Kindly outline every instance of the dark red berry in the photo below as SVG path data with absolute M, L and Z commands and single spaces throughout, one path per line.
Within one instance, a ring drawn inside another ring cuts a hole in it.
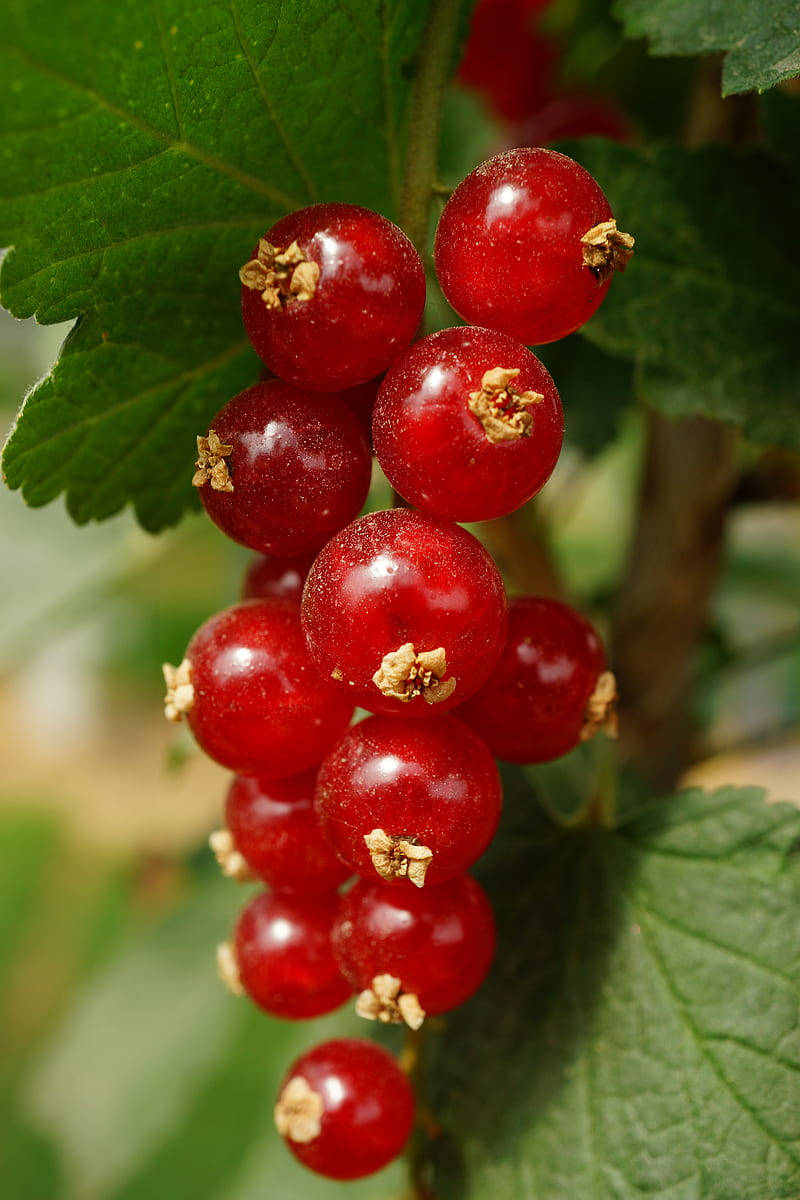
M 466 875 L 430 887 L 405 889 L 360 880 L 341 898 L 332 936 L 333 950 L 343 974 L 360 994 L 357 1010 L 361 1015 L 384 1021 L 402 1021 L 417 1027 L 426 1016 L 445 1012 L 466 1001 L 483 982 L 491 964 L 495 946 L 495 926 L 489 902 L 481 886 Z
M 232 839 L 232 849 L 241 855 L 253 874 L 276 889 L 307 893 L 332 891 L 351 874 L 336 855 L 324 832 L 314 809 L 313 800 L 316 772 L 310 771 L 300 775 L 270 781 L 251 776 L 236 776 L 228 791 L 226 805 L 226 825 Z
M 474 692 L 490 673 L 505 639 L 506 603 L 502 580 L 489 555 L 473 536 L 457 526 L 409 509 L 396 509 L 363 516 L 331 540 L 316 558 L 305 585 L 301 617 L 309 649 L 325 678 L 337 680 L 350 699 L 371 711 L 410 716 L 440 714 Z
M 275 1124 L 295 1157 L 310 1169 L 330 1178 L 342 1180 L 360 1178 L 381 1169 L 400 1154 L 411 1132 L 414 1116 L 414 1098 L 409 1082 L 389 1053 L 373 1043 L 362 1039 L 336 1039 L 317 1046 L 300 1057 L 287 1072 L 282 1083 L 275 1111 Z
M 538 492 L 555 468 L 563 438 L 563 417 L 558 393 L 548 371 L 532 352 L 507 335 L 480 328 L 460 327 L 439 331 L 414 344 L 388 372 L 379 393 L 373 419 L 374 448 L 382 468 L 397 491 L 414 506 L 453 521 L 466 522 L 493 519 L 517 509 Z
M 253 386 L 230 400 L 212 421 L 207 438 L 198 439 L 198 468 L 193 479 L 209 517 L 233 540 L 264 553 L 293 557 L 303 552 L 314 551 L 357 515 L 368 493 L 371 471 L 370 452 L 359 420 L 339 396 L 315 396 L 277 380 Z
M 632 136 L 631 126 L 624 112 L 608 98 L 599 95 L 583 94 L 568 94 L 554 97 L 542 107 L 530 115 L 519 128 L 519 133 L 530 146 L 544 146 L 560 140 L 594 136 L 619 141 L 629 141 Z
M 313 552 L 293 558 L 277 558 L 267 555 L 258 555 L 251 562 L 243 579 L 242 592 L 242 599 L 276 598 L 292 600 L 299 603 L 301 599 L 304 582 L 314 558 Z
M 309 657 L 302 633 L 297 604 L 287 600 L 268 599 L 241 602 L 210 618 L 192 637 L 180 667 L 164 666 L 168 690 L 164 708 L 170 721 L 185 716 L 199 745 L 211 758 L 234 771 L 270 779 L 296 774 L 318 764 L 346 728 L 353 710 L 353 698 L 319 674 Z
M 259 1007 L 276 1016 L 291 1019 L 313 1018 L 338 1008 L 350 995 L 351 989 L 340 973 L 332 953 L 330 940 L 335 896 L 318 895 L 307 897 L 285 893 L 263 892 L 255 897 L 243 910 L 237 923 L 233 944 L 222 947 L 219 957 L 220 973 L 234 990 L 243 990 Z M 228 975 L 231 954 L 235 967 L 233 975 Z
M 242 271 L 242 312 L 247 333 L 257 353 L 280 378 L 301 387 L 327 392 L 352 387 L 380 375 L 410 342 L 419 324 L 425 301 L 425 280 L 421 259 L 403 231 L 373 211 L 349 204 L 331 203 L 304 208 L 285 217 L 267 231 Z
M 570 606 L 544 597 L 519 597 L 510 602 L 508 639 L 500 659 L 485 686 L 460 709 L 458 714 L 485 738 L 492 752 L 503 760 L 525 763 L 547 761 L 565 754 L 601 726 L 613 732 L 614 680 L 606 668 L 605 654 L 601 641 L 590 623 Z
M 534 24 L 536 12 L 546 7 L 549 0 L 479 0 L 473 15 L 468 39 L 459 71 L 459 80 L 483 96 L 498 115 L 509 121 L 520 121 L 545 102 L 550 93 L 556 60 L 556 45 L 537 32 Z
M 604 300 L 614 269 L 624 269 L 632 249 L 633 239 L 617 230 L 608 201 L 590 174 L 575 161 L 555 151 L 538 148 L 520 148 L 496 155 L 468 175 L 456 189 L 445 206 L 437 230 L 435 246 L 436 271 L 444 293 L 457 312 L 469 322 L 499 330 L 527 344 L 546 343 L 566 336 L 585 323 Z
M 464 871 L 484 852 L 496 831 L 501 805 L 501 787 L 495 764 L 484 742 L 451 716 L 411 722 L 393 717 L 373 716 L 351 727 L 323 763 L 318 774 L 315 801 L 327 835 L 342 860 L 366 879 L 392 881 L 403 886 L 428 887 Z

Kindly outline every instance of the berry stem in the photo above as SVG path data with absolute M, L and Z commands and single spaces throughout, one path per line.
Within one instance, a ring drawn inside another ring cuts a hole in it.
M 442 103 L 446 86 L 455 63 L 455 49 L 464 0 L 432 0 L 422 44 L 425 48 L 412 90 L 409 129 L 404 177 L 400 206 L 400 223 L 424 260 L 428 251 L 428 230 L 430 206 L 438 173 L 439 134 Z

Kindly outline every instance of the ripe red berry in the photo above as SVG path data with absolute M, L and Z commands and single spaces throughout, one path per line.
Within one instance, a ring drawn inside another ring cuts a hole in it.
M 367 209 L 341 202 L 303 208 L 281 219 L 260 240 L 251 260 L 242 269 L 242 312 L 247 333 L 258 355 L 282 379 L 299 386 L 325 392 L 353 387 L 382 373 L 410 342 L 419 324 L 425 301 L 425 277 L 420 257 L 404 233 L 387 219 Z
M 379 878 L 407 888 L 412 885 L 428 887 L 462 872 L 485 851 L 496 830 L 502 803 L 498 772 L 486 744 L 459 721 L 449 716 L 412 722 L 393 717 L 373 716 L 350 728 L 319 769 L 314 800 L 331 844 L 350 868 L 371 881 Z
M 631 126 L 625 114 L 613 101 L 601 95 L 583 94 L 568 94 L 554 97 L 540 109 L 532 113 L 519 129 L 519 133 L 530 146 L 542 146 L 561 140 L 586 137 L 604 137 L 618 141 L 629 141 L 632 136 Z
M 588 621 L 568 605 L 543 597 L 523 597 L 512 600 L 509 607 L 509 630 L 505 648 L 486 685 L 459 710 L 459 715 L 483 736 L 496 757 L 509 761 L 525 763 L 546 761 L 562 756 L 599 728 L 614 733 L 614 702 L 616 694 L 613 677 L 606 669 L 605 653 L 600 639 Z
M 473 536 L 461 528 L 408 509 L 396 509 L 363 516 L 332 539 L 319 554 L 307 578 L 302 605 L 303 627 L 311 654 L 325 677 L 336 679 L 349 698 L 371 711 L 410 716 L 444 712 L 474 692 L 487 679 L 503 645 L 506 627 L 506 599 L 500 575 L 487 552 Z
M 277 380 L 255 385 L 230 400 L 214 418 L 207 437 L 198 439 L 199 456 L 194 481 L 208 515 L 232 539 L 260 552 L 289 557 L 315 550 L 357 515 L 368 493 L 371 471 L 370 452 L 358 419 L 340 397 L 309 394 Z
M 342 733 L 352 715 L 353 698 L 318 673 L 308 655 L 302 633 L 297 605 L 287 600 L 270 599 L 241 602 L 208 619 L 192 637 L 180 667 L 164 666 L 167 689 L 165 713 L 174 722 L 185 716 L 199 745 L 211 758 L 240 774 L 258 774 L 266 780 L 296 774 L 318 764 Z
M 405 889 L 359 880 L 350 891 L 341 897 L 332 935 L 333 950 L 343 974 L 360 994 L 356 1012 L 368 1018 L 419 1026 L 425 1016 L 446 1012 L 467 1000 L 482 983 L 490 967 L 495 947 L 495 926 L 488 899 L 479 884 L 465 875 L 424 889 Z
M 603 300 L 615 269 L 623 270 L 632 251 L 633 239 L 617 230 L 606 196 L 588 172 L 573 160 L 555 151 L 538 148 L 521 148 L 502 153 L 485 162 L 464 179 L 446 203 L 437 230 L 435 246 L 436 271 L 444 293 L 457 312 L 469 322 L 499 330 L 527 344 L 541 344 L 564 337 L 586 322 Z
M 257 555 L 251 562 L 243 579 L 242 592 L 242 599 L 276 598 L 292 600 L 299 603 L 301 599 L 304 582 L 314 558 L 313 552 L 293 558 L 277 558 L 267 555 Z
M 363 1177 L 381 1169 L 400 1154 L 410 1134 L 414 1117 L 414 1098 L 409 1082 L 387 1051 L 369 1041 L 358 1039 L 337 1039 L 318 1045 L 301 1056 L 285 1075 L 275 1109 L 276 1127 L 297 1159 L 313 1171 L 333 1179 L 345 1180 Z
M 235 866 L 237 854 L 241 856 L 251 872 L 266 883 L 277 889 L 304 893 L 331 892 L 351 874 L 338 858 L 324 832 L 313 805 L 316 771 L 311 771 L 284 779 L 266 780 L 253 776 L 236 776 L 229 788 L 226 804 L 226 824 Z M 226 869 L 227 857 L 220 860 L 225 872 L 235 874 L 239 871 Z
M 393 486 L 411 505 L 459 523 L 492 519 L 516 510 L 538 492 L 554 470 L 563 439 L 563 417 L 559 397 L 551 376 L 535 355 L 509 336 L 481 328 L 460 327 L 439 331 L 414 344 L 388 372 L 380 389 L 373 419 L 374 444 L 378 460 Z
M 237 923 L 233 943 L 224 944 L 218 953 L 220 972 L 226 983 L 239 994 L 243 991 L 261 1008 L 275 1016 L 291 1019 L 313 1018 L 338 1008 L 350 996 L 351 989 L 340 973 L 332 953 L 330 939 L 335 896 L 317 895 L 307 898 L 296 894 L 264 892 L 256 896 L 242 911 Z
M 557 56 L 556 45 L 536 31 L 534 21 L 536 12 L 546 7 L 549 0 L 479 0 L 473 15 L 468 39 L 459 71 L 459 78 L 464 84 L 483 95 L 497 114 L 509 121 L 521 120 L 545 102 L 549 95 Z

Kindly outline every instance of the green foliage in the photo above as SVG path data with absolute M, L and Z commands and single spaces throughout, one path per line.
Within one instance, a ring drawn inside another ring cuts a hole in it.
M 604 187 L 621 226 L 637 236 L 636 252 L 624 277 L 615 281 L 602 308 L 583 331 L 588 339 L 610 353 L 635 361 L 638 395 L 671 416 L 699 414 L 739 425 L 755 441 L 800 448 L 798 409 L 800 366 L 796 351 L 796 331 L 800 317 L 800 266 L 788 251 L 796 221 L 795 183 L 785 167 L 761 150 L 713 147 L 693 152 L 667 146 L 649 152 L 598 140 L 570 147 Z
M 14 247 L 2 265 L 2 300 L 15 315 L 52 323 L 79 317 L 54 372 L 34 390 L 4 455 L 5 478 L 33 505 L 44 504 L 63 490 L 76 521 L 107 517 L 131 500 L 144 527 L 154 530 L 176 520 L 192 498 L 189 482 L 195 435 L 228 397 L 257 378 L 258 366 L 240 326 L 237 269 L 262 231 L 285 211 L 319 200 L 346 199 L 395 215 L 412 62 L 428 6 L 415 0 L 388 0 L 380 5 L 232 0 L 226 5 L 169 0 L 151 7 L 131 0 L 110 7 L 95 0 L 55 7 L 46 0 L 23 0 L 4 9 L 0 57 L 0 139 L 3 167 L 0 243 Z
M 441 1199 L 585 1197 L 600 1200 L 655 1196 L 677 1200 L 789 1200 L 800 1192 L 800 1129 L 795 1102 L 800 1053 L 798 1014 L 800 978 L 796 949 L 800 928 L 800 876 L 797 857 L 800 813 L 785 806 L 768 806 L 760 791 L 726 789 L 710 794 L 692 791 L 650 806 L 619 828 L 563 832 L 519 805 L 485 872 L 499 918 L 500 942 L 494 973 L 474 1001 L 453 1015 L 436 1049 L 429 1080 L 444 1136 L 432 1146 Z
M 722 80 L 723 95 L 754 90 L 762 91 L 800 73 L 800 11 L 794 0 L 719 0 L 616 0 L 614 8 L 628 36 L 648 37 L 652 54 L 660 55 L 693 55 L 725 52 Z

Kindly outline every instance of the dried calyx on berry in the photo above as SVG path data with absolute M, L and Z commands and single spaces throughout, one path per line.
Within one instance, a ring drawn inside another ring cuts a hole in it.
M 595 687 L 586 704 L 583 724 L 580 735 L 581 741 L 588 741 L 600 730 L 610 737 L 615 739 L 618 735 L 618 719 L 617 706 L 619 695 L 615 674 L 606 669 L 599 675 Z
M 252 290 L 259 291 L 267 308 L 277 309 L 295 301 L 309 301 L 315 292 L 320 273 L 319 263 L 307 259 L 296 240 L 282 251 L 264 238 L 260 238 L 255 258 L 249 261 L 240 269 L 239 276 L 243 285 Z
M 197 436 L 197 452 L 196 469 L 192 479 L 192 485 L 199 488 L 209 483 L 215 491 L 233 492 L 234 488 L 225 459 L 233 453 L 233 444 L 223 443 L 214 430 L 210 428 L 207 437 Z
M 245 996 L 245 990 L 242 983 L 234 946 L 229 940 L 217 945 L 216 956 L 217 974 L 219 978 L 234 996 Z
M 373 676 L 373 682 L 383 695 L 407 703 L 421 694 L 427 703 L 433 704 L 449 699 L 456 687 L 456 678 L 443 679 L 447 672 L 446 650 L 442 647 L 417 653 L 413 643 L 405 643 L 396 650 L 388 653 L 383 657 L 380 668 Z
M 616 220 L 612 218 L 602 222 L 588 230 L 581 238 L 583 249 L 583 263 L 595 273 L 599 285 L 610 279 L 615 271 L 624 272 L 633 253 L 635 242 L 634 236 L 618 230 Z
M 181 721 L 185 715 L 191 711 L 194 701 L 194 689 L 191 679 L 191 664 L 185 657 L 177 667 L 169 663 L 162 664 L 162 670 L 167 689 L 164 701 L 164 709 L 166 718 L 170 721 L 176 723 Z
M 520 375 L 520 370 L 496 367 L 485 372 L 482 378 L 480 391 L 470 393 L 468 403 L 470 411 L 477 417 L 484 429 L 486 438 L 493 443 L 515 440 L 521 437 L 530 436 L 533 420 L 530 407 L 545 400 L 543 394 L 533 391 L 517 392 L 512 383 Z
M 369 987 L 362 991 L 357 998 L 355 1008 L 357 1015 L 386 1024 L 398 1024 L 405 1023 L 410 1029 L 417 1030 L 423 1025 L 425 1013 L 416 994 L 403 991 L 401 980 L 389 973 L 374 976 Z
M 311 1088 L 306 1080 L 300 1076 L 295 1076 L 286 1083 L 275 1106 L 274 1113 L 275 1124 L 279 1133 L 294 1142 L 302 1144 L 307 1144 L 319 1137 L 324 1106 L 323 1098 Z
M 233 835 L 229 829 L 223 828 L 213 831 L 209 838 L 209 845 L 219 865 L 224 876 L 240 882 L 251 882 L 257 878 L 248 865 L 246 860 L 236 847 Z
M 382 829 L 375 829 L 363 837 L 376 871 L 380 878 L 388 882 L 400 878 L 406 878 L 417 887 L 423 888 L 427 871 L 433 860 L 433 852 L 426 846 L 420 845 L 415 837 L 406 835 L 402 836 L 390 836 Z

